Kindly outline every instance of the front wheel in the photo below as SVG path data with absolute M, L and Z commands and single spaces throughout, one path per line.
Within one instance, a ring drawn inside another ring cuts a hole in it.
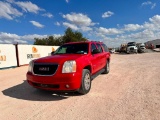
M 81 86 L 78 92 L 81 94 L 83 94 L 83 95 L 88 93 L 90 91 L 91 87 L 91 78 L 90 71 L 87 69 L 83 69 L 82 73 L 82 77 Z
M 106 70 L 102 73 L 104 74 L 108 74 L 110 70 L 109 60 L 108 62 L 107 60 L 106 65 L 104 69 Z

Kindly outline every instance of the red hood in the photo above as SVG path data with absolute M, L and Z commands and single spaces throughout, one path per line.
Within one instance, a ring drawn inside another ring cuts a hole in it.
M 45 57 L 34 60 L 36 63 L 55 63 L 62 64 L 66 61 L 69 60 L 71 60 L 84 59 L 82 58 L 87 55 L 82 54 L 59 54 L 61 55 L 57 55 L 49 56 Z

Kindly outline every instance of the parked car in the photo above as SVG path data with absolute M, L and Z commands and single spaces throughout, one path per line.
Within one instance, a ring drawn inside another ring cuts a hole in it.
M 52 52 L 52 56 L 45 57 L 31 61 L 29 64 L 29 66 L 27 74 L 27 80 L 30 85 L 36 88 L 40 89 L 58 91 L 77 91 L 82 94 L 86 94 L 90 91 L 91 87 L 91 80 L 98 75 L 102 73 L 106 74 L 109 73 L 110 54 L 107 47 L 104 43 L 100 42 L 90 41 L 86 41 L 88 42 L 74 42 L 65 44 L 61 46 L 53 53 Z
M 112 48 L 108 51 L 111 53 L 115 53 L 115 48 Z

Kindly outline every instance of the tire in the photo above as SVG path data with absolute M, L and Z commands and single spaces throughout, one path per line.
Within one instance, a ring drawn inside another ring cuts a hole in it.
M 90 71 L 87 69 L 83 69 L 82 74 L 81 86 L 79 90 L 78 91 L 79 93 L 84 95 L 85 94 L 86 94 L 90 91 L 91 87 L 91 78 Z
M 102 73 L 104 74 L 108 74 L 110 70 L 109 60 L 108 62 L 107 60 L 106 65 L 104 69 L 106 70 Z

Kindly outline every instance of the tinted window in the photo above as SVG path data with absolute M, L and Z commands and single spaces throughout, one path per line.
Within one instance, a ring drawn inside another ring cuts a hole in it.
M 54 54 L 87 54 L 88 52 L 88 43 L 79 43 L 77 44 L 67 44 L 63 45 L 59 48 L 56 50 Z
M 104 48 L 105 52 L 109 52 L 108 47 L 104 44 L 102 44 L 103 48 Z
M 95 45 L 95 44 L 92 43 L 91 46 L 91 54 L 95 48 L 96 49 L 97 49 Z
M 103 52 L 103 51 L 100 44 L 96 43 L 97 46 L 99 51 L 102 52 Z

